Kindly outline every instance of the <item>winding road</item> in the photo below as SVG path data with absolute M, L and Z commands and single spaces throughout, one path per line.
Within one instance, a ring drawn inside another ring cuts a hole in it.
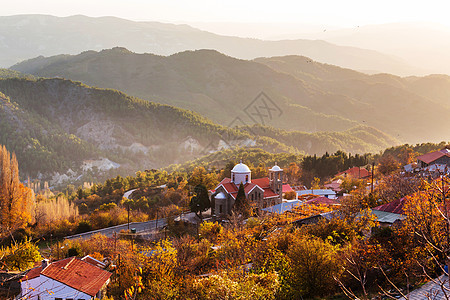
M 90 237 L 95 234 L 99 233 L 108 237 L 113 237 L 115 232 L 117 235 L 120 231 L 135 228 L 137 233 L 148 232 L 154 231 L 163 227 L 167 225 L 166 218 L 161 219 L 153 220 L 145 222 L 130 222 L 128 228 L 128 223 L 123 224 L 101 229 L 91 231 L 83 233 L 73 235 L 64 237 L 67 239 L 76 239 L 81 238 L 85 239 Z M 124 193 L 123 197 L 129 200 L 129 196 L 137 189 L 133 189 L 128 191 Z

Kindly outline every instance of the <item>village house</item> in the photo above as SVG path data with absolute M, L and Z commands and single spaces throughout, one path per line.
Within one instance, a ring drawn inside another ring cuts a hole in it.
M 41 266 L 29 270 L 21 280 L 21 293 L 19 299 L 42 300 L 90 300 L 95 298 L 102 299 L 106 288 L 110 280 L 111 273 L 99 267 L 102 263 L 90 258 L 86 260 L 79 259 L 75 257 L 72 257 L 50 263 L 46 260 L 43 260 Z M 89 263 L 93 261 L 96 265 Z
M 405 219 L 406 217 L 404 210 L 405 198 L 400 198 L 402 199 L 397 199 L 393 201 L 376 207 L 372 209 L 372 213 L 376 216 L 379 223 L 381 227 L 390 226 L 397 222 Z
M 231 171 L 231 178 L 224 178 L 216 188 L 211 196 L 211 213 L 219 217 L 226 217 L 231 214 L 234 203 L 241 183 L 243 184 L 246 198 L 252 203 L 255 203 L 257 208 L 261 209 L 278 204 L 282 203 L 283 183 L 282 184 L 283 170 L 277 165 L 273 166 L 269 171 L 269 177 L 254 179 L 251 178 L 251 171 L 248 166 L 240 162 Z
M 450 166 L 450 150 L 448 149 L 444 149 L 437 151 L 428 153 L 417 157 L 417 167 L 422 169 L 435 165 L 439 166 L 440 165 Z
M 370 174 L 368 170 L 364 168 L 358 167 L 354 167 L 347 170 L 340 172 L 334 176 L 337 177 L 342 177 L 347 178 L 347 177 L 355 179 L 365 179 L 370 177 Z

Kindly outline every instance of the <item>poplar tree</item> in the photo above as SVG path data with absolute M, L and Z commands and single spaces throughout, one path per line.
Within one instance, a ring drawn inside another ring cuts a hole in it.
M 16 156 L 13 152 L 12 156 L 5 146 L 0 146 L 0 235 L 8 234 L 21 227 L 31 220 L 31 216 L 30 212 L 33 199 L 33 195 L 32 191 L 21 184 L 19 180 L 19 175 L 18 164 Z

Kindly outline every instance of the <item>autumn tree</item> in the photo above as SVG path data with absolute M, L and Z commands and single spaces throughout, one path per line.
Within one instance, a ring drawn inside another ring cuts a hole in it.
M 216 187 L 218 183 L 218 179 L 217 174 L 213 173 L 209 173 L 202 167 L 196 167 L 193 171 L 191 176 L 188 181 L 188 184 L 192 186 L 204 185 L 207 189 L 212 189 Z
M 404 197 L 408 195 L 411 195 L 419 191 L 421 185 L 421 181 L 419 178 L 412 176 L 406 176 L 399 174 L 393 174 L 384 177 L 379 184 L 376 189 L 376 191 L 380 199 L 387 203 Z
M 34 196 L 32 191 L 24 186 L 19 180 L 19 174 L 17 158 L 14 153 L 11 155 L 5 146 L 1 146 L 0 149 L 0 235 L 7 234 L 17 229 L 26 225 L 31 219 L 31 208 Z
M 401 165 L 400 164 L 395 158 L 395 157 L 390 154 L 388 154 L 381 157 L 378 164 L 378 170 L 381 174 L 386 175 L 390 174 L 399 169 Z
M 17 270 L 22 271 L 31 268 L 38 262 L 42 259 L 39 250 L 38 246 L 30 240 L 26 239 L 25 241 L 21 242 L 14 243 L 9 247 L 0 248 L 0 269 Z
M 316 177 L 315 176 L 311 183 L 311 189 L 320 189 L 320 178 Z
M 312 298 L 318 296 L 325 295 L 336 287 L 334 277 L 338 278 L 342 272 L 342 265 L 337 255 L 336 249 L 329 243 L 315 237 L 302 236 L 295 239 L 288 249 L 287 254 L 290 260 L 291 276 L 290 274 L 291 299 L 298 299 L 302 297 Z
M 287 180 L 288 183 L 291 184 L 296 185 L 299 183 L 301 175 L 301 170 L 299 166 L 294 162 L 293 162 L 289 164 L 288 168 L 285 169 L 285 173 Z
M 265 164 L 264 163 L 260 163 L 256 169 L 252 170 L 252 177 L 255 178 L 260 178 L 267 177 L 268 175 L 268 170 Z

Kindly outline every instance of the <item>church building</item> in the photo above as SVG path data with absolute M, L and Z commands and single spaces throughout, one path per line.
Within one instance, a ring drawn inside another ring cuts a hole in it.
M 256 207 L 260 209 L 282 203 L 282 189 L 283 185 L 282 181 L 283 175 L 283 170 L 276 163 L 269 171 L 269 177 L 254 179 L 251 178 L 251 171 L 248 166 L 240 162 L 231 171 L 231 178 L 224 178 L 216 188 L 211 197 L 212 214 L 218 217 L 226 217 L 231 214 L 232 210 L 238 191 L 241 182 L 244 186 L 245 195 L 250 203 L 256 203 Z

